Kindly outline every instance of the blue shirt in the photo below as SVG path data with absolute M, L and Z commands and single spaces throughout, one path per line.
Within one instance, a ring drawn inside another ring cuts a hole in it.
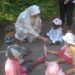
M 5 37 L 4 43 L 5 45 L 9 45 L 13 43 L 13 37 L 9 37 L 7 34 Z

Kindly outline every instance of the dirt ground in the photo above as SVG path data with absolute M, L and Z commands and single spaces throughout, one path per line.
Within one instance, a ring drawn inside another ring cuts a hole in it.
M 33 58 L 31 59 L 36 60 L 42 53 L 43 55 L 43 50 L 44 42 L 40 40 L 35 41 L 37 42 L 28 43 L 24 43 L 24 47 L 26 47 L 30 48 L 31 52 L 32 51 L 30 55 L 24 58 Z M 4 69 L 5 63 L 5 62 L 7 58 L 5 55 L 6 48 L 4 44 L 3 45 L 4 40 L 3 42 L 4 38 L 4 28 L 3 28 L 1 29 L 0 30 L 0 36 L 1 34 L 0 39 L 0 75 L 5 75 Z M 46 61 L 53 61 L 59 58 L 55 55 L 48 54 L 44 62 L 36 66 L 29 74 L 30 75 L 44 75 L 46 69 L 45 62 Z M 43 24 L 43 26 L 41 34 L 42 35 L 46 34 L 50 29 L 52 25 L 51 21 L 44 21 Z M 61 48 L 61 46 L 63 46 L 64 43 L 60 44 L 62 45 L 56 45 L 53 46 L 47 45 L 48 49 L 50 49 L 57 50 Z M 65 64 L 67 63 L 63 63 L 59 65 L 63 68 L 63 70 L 73 67 L 72 66 Z M 65 30 L 63 31 L 63 35 L 66 33 L 67 29 L 66 23 L 65 25 Z M 74 30 L 75 27 L 75 21 L 72 27 L 74 33 L 75 31 L 74 32 L 75 28 Z M 75 75 L 75 74 L 71 74 L 71 75 Z

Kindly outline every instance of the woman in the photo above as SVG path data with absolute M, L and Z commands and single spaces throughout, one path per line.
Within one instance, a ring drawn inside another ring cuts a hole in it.
M 21 13 L 17 19 L 15 26 L 16 30 L 15 37 L 19 40 L 19 44 L 22 44 L 22 41 L 26 38 L 28 38 L 28 41 L 31 42 L 35 39 L 35 38 L 40 39 L 46 42 L 49 42 L 49 39 L 39 35 L 39 34 L 41 31 L 42 26 L 40 16 L 39 18 L 40 11 L 38 6 L 37 5 L 33 5 L 31 6 L 26 10 Z

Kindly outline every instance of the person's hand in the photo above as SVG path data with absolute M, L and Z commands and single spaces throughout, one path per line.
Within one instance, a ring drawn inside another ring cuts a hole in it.
M 75 0 L 74 0 L 71 2 L 75 4 Z
M 50 43 L 50 42 L 49 38 L 44 38 L 44 40 L 46 43 Z
M 64 1 L 64 5 L 68 3 L 68 1 L 66 1 L 68 0 Z

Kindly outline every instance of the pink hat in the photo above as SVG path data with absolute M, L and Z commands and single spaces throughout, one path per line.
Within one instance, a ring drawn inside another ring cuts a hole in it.
M 46 62 L 47 68 L 45 72 L 45 75 L 64 75 L 64 72 L 63 74 L 62 69 L 60 69 L 58 64 L 54 61 L 50 62 Z
M 47 68 L 45 72 L 45 75 L 58 75 L 59 69 L 59 67 L 57 63 L 53 61 L 54 62 L 48 62 L 48 64 Z M 47 63 L 47 62 L 46 61 L 46 63 Z
M 57 18 L 52 21 L 55 25 L 62 25 L 62 21 L 58 18 Z

